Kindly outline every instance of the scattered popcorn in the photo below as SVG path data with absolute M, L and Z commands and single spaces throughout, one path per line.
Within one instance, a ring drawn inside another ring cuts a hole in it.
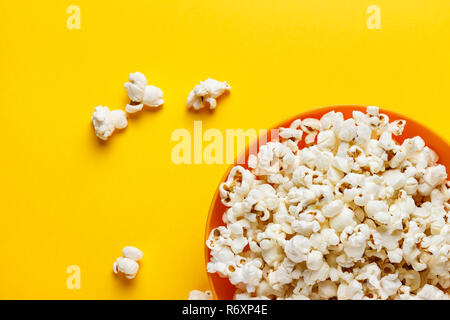
M 207 243 L 211 256 L 206 271 L 228 278 L 236 288 L 234 299 L 449 299 L 450 279 L 450 228 L 449 224 L 450 188 L 445 167 L 439 164 L 437 154 L 419 137 L 405 139 L 402 144 L 396 143 L 396 137 L 401 136 L 406 124 L 404 120 L 392 121 L 376 107 L 370 106 L 366 113 L 354 110 L 352 119 L 344 119 L 342 112 L 331 111 L 319 119 L 297 119 L 289 127 L 280 129 L 279 141 L 272 141 L 260 147 L 258 154 L 249 156 L 248 169 L 238 165 L 232 169 L 227 180 L 219 186 L 221 201 L 227 208 L 223 215 L 224 225 L 212 230 Z M 298 149 L 303 137 L 306 147 Z M 203 101 L 196 100 L 198 108 L 203 107 Z
M 188 300 L 213 300 L 212 292 L 211 291 L 207 291 L 203 292 L 198 290 L 192 290 L 189 294 Z
M 164 103 L 163 97 L 163 93 L 161 89 L 155 86 L 151 85 L 147 85 L 147 79 L 141 72 L 129 73 L 129 82 L 125 82 L 125 87 L 128 95 L 131 101 L 126 107 L 126 111 L 129 113 L 134 113 L 142 110 L 144 105 L 155 108 L 158 107 Z
M 97 137 L 103 140 L 107 140 L 113 133 L 115 129 L 121 129 L 126 128 L 128 124 L 125 111 L 119 110 L 111 110 L 105 106 L 99 106 L 95 108 L 91 119 L 96 133 Z
M 217 104 L 216 99 L 220 96 L 226 91 L 231 90 L 231 87 L 225 82 L 220 82 L 214 79 L 209 78 L 204 81 L 201 81 L 199 85 L 195 86 L 195 87 L 189 94 L 187 101 L 187 107 L 196 110 L 203 108 L 208 105 L 210 109 L 215 109 Z
M 135 278 L 139 268 L 138 260 L 142 259 L 143 255 L 142 251 L 136 248 L 131 246 L 123 247 L 122 253 L 124 257 L 119 257 L 113 265 L 113 270 L 114 274 L 123 273 L 127 279 L 131 279 Z

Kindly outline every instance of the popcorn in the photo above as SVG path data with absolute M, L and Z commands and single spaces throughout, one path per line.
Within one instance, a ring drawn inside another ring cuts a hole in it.
M 127 120 L 125 112 L 121 110 L 116 110 L 110 111 L 109 107 L 103 106 L 99 106 L 95 108 L 91 119 L 96 133 L 97 137 L 103 140 L 107 140 L 113 133 L 115 129 L 122 129 L 128 126 Z
M 338 135 L 339 140 L 349 142 L 356 138 L 357 134 L 357 130 L 354 119 L 349 119 L 344 121 Z
M 360 300 L 362 299 L 364 295 L 362 285 L 361 283 L 355 280 L 352 280 L 349 284 L 341 283 L 338 288 L 337 293 L 338 300 Z
M 315 283 L 319 282 L 324 281 L 329 277 L 330 269 L 329 265 L 326 263 L 322 263 L 319 269 L 317 270 L 306 269 L 303 273 L 303 277 L 306 284 L 312 287 Z
M 142 251 L 136 248 L 131 246 L 128 246 L 123 248 L 122 253 L 125 258 L 127 258 L 131 259 L 135 261 L 142 259 L 143 255 Z
M 344 157 L 340 156 L 335 156 L 337 157 L 334 157 L 332 162 L 332 166 L 336 169 L 343 172 L 344 173 L 348 173 L 351 171 L 351 167 L 350 160 Z
M 405 185 L 406 181 L 406 176 L 399 170 L 391 170 L 384 172 L 382 176 L 386 184 L 387 185 L 393 188 L 396 190 L 400 189 Z
M 390 220 L 390 216 L 388 212 L 388 206 L 386 202 L 379 200 L 370 200 L 364 208 L 366 212 L 368 217 L 372 218 L 376 221 L 381 224 L 388 224 Z
M 408 293 L 411 291 L 415 291 L 420 288 L 421 280 L 421 278 L 420 273 L 414 270 L 407 270 L 402 268 L 401 270 L 400 268 L 400 275 L 405 284 L 408 289 Z
M 212 292 L 211 291 L 207 291 L 203 292 L 198 290 L 192 290 L 189 294 L 188 300 L 213 300 Z
M 280 131 L 279 136 L 283 139 L 287 140 L 289 139 L 295 142 L 296 141 L 300 141 L 303 135 L 303 131 L 299 130 L 298 127 L 299 127 L 301 122 L 296 123 L 296 121 L 295 120 L 289 128 L 280 128 Z
M 326 130 L 324 131 L 320 131 L 317 136 L 317 144 L 319 148 L 322 148 L 326 150 L 330 150 L 334 149 L 337 141 L 336 137 L 333 131 L 331 130 Z
M 311 118 L 306 118 L 308 119 L 304 119 L 301 123 L 301 129 L 308 134 L 306 135 L 305 139 L 305 144 L 309 144 L 313 143 L 320 129 L 321 124 L 319 120 Z
M 225 92 L 231 90 L 231 87 L 225 82 L 220 82 L 214 79 L 209 78 L 204 81 L 200 82 L 189 94 L 187 101 L 187 107 L 196 110 L 203 108 L 208 104 L 210 109 L 215 109 L 217 104 L 216 99 L 220 96 Z
M 134 247 L 128 246 L 123 248 L 122 253 L 125 256 L 119 258 L 114 262 L 113 267 L 114 274 L 123 273 L 127 279 L 131 279 L 135 278 L 139 268 L 138 260 L 142 259 L 143 253 L 138 249 Z
M 418 182 L 415 178 L 411 177 L 409 178 L 407 178 L 404 184 L 403 189 L 407 194 L 412 195 L 416 193 L 418 188 Z
M 335 128 L 339 129 L 344 121 L 343 114 L 339 112 L 336 113 L 335 111 L 330 111 L 330 112 L 322 116 L 321 120 L 320 118 L 321 130 L 335 129 Z
M 135 261 L 131 259 L 127 258 L 124 258 L 120 257 L 114 262 L 113 267 L 113 271 L 116 275 L 120 272 L 124 274 L 127 279 L 131 279 L 135 278 L 136 275 L 139 268 L 139 264 Z
M 248 158 L 248 161 L 247 162 L 249 167 L 253 169 L 255 169 L 256 168 L 258 163 L 258 159 L 256 155 L 252 154 L 250 154 Z
M 211 257 L 206 270 L 227 278 L 237 288 L 234 299 L 447 299 L 450 282 L 450 235 L 449 216 L 450 184 L 447 180 L 446 168 L 438 163 L 438 157 L 419 136 L 405 140 L 400 146 L 393 137 L 402 135 L 406 123 L 403 119 L 389 122 L 389 118 L 376 107 L 368 107 L 366 113 L 355 111 L 352 118 L 345 120 L 342 113 L 332 111 L 318 119 L 297 119 L 287 128 L 281 128 L 279 140 L 262 145 L 257 154 L 249 156 L 248 169 L 237 165 L 232 169 L 227 179 L 219 188 L 222 203 L 227 207 L 223 215 L 224 225 L 212 230 L 207 242 Z M 303 140 L 307 147 L 298 149 Z
M 219 188 L 223 204 L 227 206 L 230 206 L 237 201 L 243 199 L 247 195 L 254 180 L 254 175 L 249 171 L 240 166 L 237 166 L 232 169 L 226 182 L 221 184 Z
M 332 228 L 338 232 L 342 232 L 347 226 L 352 226 L 356 225 L 356 221 L 354 219 L 354 214 L 352 210 L 348 208 L 346 208 L 342 211 L 336 216 L 330 219 L 329 223 Z
M 389 124 L 389 131 L 396 136 L 400 136 L 403 132 L 406 122 L 405 120 L 396 120 Z
M 446 168 L 442 165 L 438 165 L 436 166 L 427 168 L 424 173 L 423 178 L 424 182 L 433 188 L 440 184 L 444 183 L 446 181 L 447 177 Z
M 223 277 L 228 276 L 230 272 L 235 269 L 235 255 L 232 251 L 231 248 L 224 244 L 225 245 L 215 245 L 210 249 L 213 254 L 213 258 L 207 265 L 207 271 L 211 273 L 217 273 Z
M 397 247 L 398 248 L 396 248 L 392 250 L 387 251 L 389 261 L 393 263 L 399 263 L 401 262 L 403 258 L 402 255 L 402 249 Z
M 295 263 L 294 263 L 288 259 L 284 259 L 284 260 L 280 266 L 275 270 L 274 271 L 270 271 L 268 275 L 269 284 L 271 285 L 273 289 L 277 290 L 281 289 L 283 285 L 291 283 L 296 276 L 296 272 L 292 269 L 295 265 Z
M 308 238 L 300 235 L 296 235 L 291 239 L 286 242 L 284 249 L 287 257 L 294 262 L 299 263 L 307 260 L 311 247 L 311 244 Z
M 355 279 L 360 281 L 365 280 L 368 288 L 369 289 L 373 291 L 376 291 L 380 289 L 380 279 L 381 271 L 379 267 L 376 263 L 372 263 L 364 265 L 360 270 L 359 270 Z
M 129 82 L 125 82 L 125 88 L 129 97 L 131 101 L 126 107 L 126 111 L 129 113 L 134 113 L 142 110 L 144 105 L 155 108 L 158 107 L 164 103 L 163 97 L 163 93 L 161 89 L 152 85 L 147 85 L 147 79 L 141 72 L 129 73 Z
M 337 287 L 335 283 L 329 280 L 327 280 L 319 283 L 318 288 L 318 293 L 321 298 L 325 299 L 329 299 L 337 296 Z
M 367 109 L 367 114 L 371 116 L 378 116 L 379 114 L 379 108 L 376 106 L 368 106 Z
M 259 260 L 254 260 L 244 265 L 245 266 L 235 268 L 234 271 L 232 268 L 229 278 L 231 283 L 240 287 L 244 287 L 249 293 L 254 292 L 262 277 L 262 270 L 259 270 L 263 263 Z
M 425 300 L 450 300 L 450 298 L 449 294 L 446 294 L 434 286 L 427 284 L 424 287 L 419 290 L 417 294 L 417 298 Z
M 400 280 L 398 279 L 398 275 L 396 274 L 390 274 L 388 275 L 383 277 L 380 281 L 380 287 L 381 287 L 379 291 L 382 298 L 386 299 L 391 296 L 395 295 L 402 284 Z
M 312 250 L 308 255 L 306 263 L 308 269 L 315 271 L 320 269 L 320 268 L 324 262 L 323 260 L 323 256 L 321 252 L 316 250 Z
M 355 227 L 347 226 L 341 234 L 340 239 L 344 246 L 343 250 L 347 257 L 351 258 L 355 262 L 361 259 L 363 255 L 366 248 L 366 242 L 370 235 L 369 227 L 365 224 L 360 224 Z
M 379 143 L 381 147 L 385 150 L 392 150 L 396 145 L 393 139 L 392 138 L 392 133 L 388 130 L 382 133 L 379 139 Z

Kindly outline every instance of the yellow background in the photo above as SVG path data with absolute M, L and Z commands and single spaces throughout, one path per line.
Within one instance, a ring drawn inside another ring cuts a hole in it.
M 309 108 L 337 104 L 379 105 L 419 120 L 449 141 L 450 5 L 449 0 L 387 0 L 357 1 L 255 0 L 43 1 L 0 1 L 1 183 L 0 220 L 0 299 L 23 299 L 185 299 L 191 289 L 208 289 L 204 260 L 204 229 L 211 198 L 228 165 L 174 165 L 171 161 L 171 133 L 178 128 L 193 130 L 193 120 L 202 120 L 204 128 L 266 128 Z M 94 134 L 90 120 L 94 106 L 105 105 L 113 109 L 124 108 L 127 98 L 123 85 L 129 72 L 142 71 L 151 83 L 163 89 L 166 102 L 161 110 L 142 112 L 130 118 L 128 128 L 115 135 L 106 143 L 100 143 Z M 232 93 L 221 100 L 215 112 L 189 113 L 184 106 L 187 94 L 200 81 L 208 77 L 229 81 Z M 121 253 L 121 247 L 131 244 L 143 249 L 144 257 L 136 280 L 125 281 L 112 275 L 112 263 Z M 73 3 L 81 8 L 81 30 L 68 30 L 66 8 Z M 68 265 L 78 265 L 81 269 L 81 290 L 69 290 L 66 286 Z M 368 30 L 366 8 L 373 4 L 381 8 L 381 30 Z

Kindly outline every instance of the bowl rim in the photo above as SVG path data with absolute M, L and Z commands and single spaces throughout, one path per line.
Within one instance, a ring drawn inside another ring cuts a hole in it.
M 212 274 L 207 272 L 207 266 L 210 256 L 210 251 L 205 242 L 208 240 L 211 230 L 210 226 L 217 200 L 219 196 L 219 187 L 221 183 L 225 181 L 229 173 L 234 166 L 236 166 L 237 161 L 241 156 L 245 157 L 248 153 L 249 148 L 259 141 L 259 135 L 256 141 L 251 141 L 241 153 L 235 156 L 233 164 L 230 164 L 218 184 L 216 188 L 210 204 L 205 229 L 204 243 L 205 265 L 205 271 L 207 275 L 209 285 L 209 289 L 212 293 L 214 299 L 218 301 L 218 298 Z M 288 119 L 280 122 L 276 125 L 272 126 L 266 130 L 276 129 L 280 128 L 283 124 L 289 123 L 297 119 L 301 119 L 313 113 L 322 113 L 324 114 L 331 111 L 340 111 L 334 109 L 347 108 L 354 108 L 354 111 L 366 111 L 366 108 L 370 105 L 351 105 L 344 104 L 342 105 L 334 105 L 311 108 L 299 113 Z M 397 112 L 382 108 L 379 107 L 379 112 L 384 113 L 391 117 L 403 119 L 408 123 L 412 123 L 417 126 L 426 128 L 428 133 L 430 133 L 441 142 L 450 149 L 448 141 L 432 130 L 423 125 L 417 121 Z M 447 166 L 447 174 L 450 168 Z

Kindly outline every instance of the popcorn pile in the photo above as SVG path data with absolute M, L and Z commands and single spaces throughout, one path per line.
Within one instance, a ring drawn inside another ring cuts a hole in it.
M 143 258 L 143 252 L 136 248 L 131 246 L 126 246 L 128 247 L 124 247 L 122 251 L 123 257 L 119 257 L 113 265 L 113 270 L 114 274 L 123 273 L 126 279 L 134 279 L 139 269 L 139 265 L 137 261 Z
M 345 120 L 341 112 L 330 111 L 320 119 L 295 120 L 289 128 L 280 128 L 280 141 L 272 141 L 260 147 L 258 155 L 250 155 L 248 161 L 249 171 L 238 165 L 232 169 L 226 182 L 220 185 L 220 194 L 223 204 L 228 207 L 223 216 L 224 226 L 213 229 L 206 243 L 212 254 L 206 270 L 228 278 L 237 288 L 235 299 L 449 299 L 450 277 L 450 227 L 449 223 L 450 189 L 445 167 L 437 164 L 438 156 L 418 137 L 406 139 L 400 146 L 392 138 L 402 134 L 406 122 L 402 120 L 390 122 L 388 116 L 379 112 L 378 107 L 367 107 L 367 113 L 353 111 L 353 118 Z M 298 149 L 304 133 L 306 148 Z

